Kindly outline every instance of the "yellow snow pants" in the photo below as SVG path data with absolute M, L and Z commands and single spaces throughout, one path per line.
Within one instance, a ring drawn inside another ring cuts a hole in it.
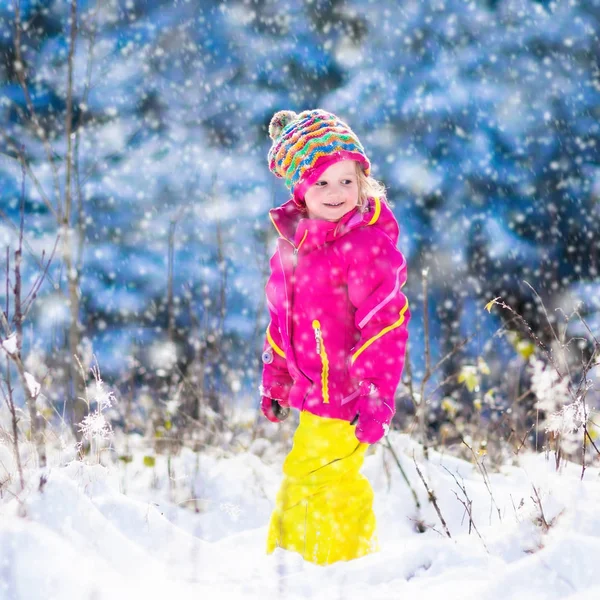
M 376 524 L 373 509 L 373 491 L 369 482 L 359 471 L 363 464 L 365 452 L 369 445 L 358 442 L 354 434 L 355 426 L 343 420 L 325 418 L 303 411 L 300 415 L 299 425 L 294 435 L 292 448 L 283 465 L 284 478 L 276 499 L 276 505 L 270 520 L 267 542 L 267 554 L 271 553 L 278 547 L 300 553 L 305 560 L 321 565 L 357 558 L 379 549 L 375 531 Z

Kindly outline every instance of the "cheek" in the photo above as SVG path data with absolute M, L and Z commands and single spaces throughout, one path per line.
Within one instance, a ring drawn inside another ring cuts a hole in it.
M 310 207 L 311 205 L 315 205 L 319 203 L 319 198 L 318 194 L 312 193 L 310 194 L 306 194 L 305 197 L 305 203 Z
M 322 188 L 311 188 L 306 192 L 305 196 L 305 200 L 308 201 L 313 201 L 318 200 L 322 193 Z
M 358 202 L 359 196 L 359 191 L 357 187 L 351 187 L 353 188 L 347 190 L 347 196 L 357 200 Z

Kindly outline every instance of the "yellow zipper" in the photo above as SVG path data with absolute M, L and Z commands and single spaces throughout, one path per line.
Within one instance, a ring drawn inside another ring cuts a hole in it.
M 322 383 L 323 403 L 329 403 L 328 379 L 329 365 L 321 329 L 320 321 L 314 320 L 312 324 L 315 333 L 316 347 L 317 354 L 320 355 L 322 363 Z

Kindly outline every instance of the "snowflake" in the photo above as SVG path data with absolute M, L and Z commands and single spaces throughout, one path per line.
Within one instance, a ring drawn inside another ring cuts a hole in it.
M 78 426 L 83 438 L 90 441 L 95 440 L 108 440 L 112 433 L 112 429 L 110 425 L 106 420 L 103 414 L 98 410 L 88 414 Z
M 237 505 L 230 503 L 220 503 L 220 510 L 227 513 L 232 519 L 232 520 L 237 521 L 242 511 L 241 507 Z

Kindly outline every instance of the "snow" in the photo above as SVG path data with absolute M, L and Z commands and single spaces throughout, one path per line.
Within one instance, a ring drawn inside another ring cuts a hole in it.
M 0 490 L 0 599 L 23 600 L 43 597 L 47 600 L 145 598 L 262 598 L 276 595 L 281 598 L 427 598 L 504 600 L 568 598 L 572 600 L 597 599 L 599 591 L 595 568 L 600 548 L 600 469 L 589 466 L 581 482 L 581 466 L 566 462 L 556 473 L 552 456 L 526 454 L 515 457 L 515 464 L 494 472 L 482 456 L 478 460 L 486 469 L 449 455 L 431 451 L 427 462 L 419 446 L 407 436 L 393 431 L 388 437 L 421 502 L 420 514 L 388 448 L 378 445 L 370 450 L 363 471 L 373 484 L 381 552 L 356 560 L 322 568 L 303 561 L 300 556 L 280 549 L 268 557 L 264 550 L 268 520 L 278 488 L 284 454 L 275 452 L 271 442 L 261 437 L 250 447 L 263 458 L 249 451 L 229 456 L 214 450 L 198 455 L 186 449 L 171 459 L 170 480 L 167 474 L 167 457 L 158 454 L 153 468 L 144 465 L 142 449 L 134 449 L 131 463 L 90 464 L 75 460 L 65 463 L 53 455 L 46 470 L 27 470 L 25 491 L 19 491 L 10 449 L 0 444 L 0 481 L 4 482 Z M 413 456 L 434 494 L 452 537 L 442 535 L 443 529 L 416 473 Z M 458 498 L 472 502 L 473 529 L 469 535 L 469 518 Z M 415 521 L 425 524 L 425 533 L 416 533 Z
M 136 2 L 79 2 L 77 47 L 73 58 L 78 200 L 82 201 L 85 237 L 79 238 L 79 210 L 72 211 L 73 264 L 80 264 L 81 321 L 85 330 L 78 356 L 86 373 L 96 355 L 113 382 L 115 394 L 97 377 L 79 433 L 92 448 L 84 463 L 76 458 L 83 449 L 60 438 L 68 405 L 61 401 L 67 382 L 65 344 L 70 316 L 62 241 L 23 331 L 25 376 L 48 440 L 57 440 L 46 469 L 36 470 L 27 430 L 30 416 L 16 394 L 26 488 L 22 491 L 10 440 L 13 421 L 0 418 L 0 600 L 94 598 L 374 598 L 599 599 L 600 584 L 594 576 L 600 542 L 599 473 L 596 463 L 580 482 L 581 467 L 564 461 L 556 474 L 554 456 L 521 453 L 497 472 L 483 454 L 486 470 L 446 453 L 431 452 L 429 462 L 411 438 L 392 432 L 389 438 L 424 507 L 418 512 L 388 448 L 376 446 L 363 469 L 374 485 L 382 552 L 350 563 L 320 569 L 287 552 L 264 555 L 266 532 L 290 439 L 255 437 L 242 444 L 230 430 L 234 456 L 213 446 L 200 455 L 185 448 L 171 458 L 155 451 L 190 403 L 210 389 L 222 395 L 223 414 L 207 409 L 195 423 L 204 435 L 247 400 L 250 424 L 256 424 L 257 359 L 265 327 L 264 276 L 275 235 L 266 210 L 287 199 L 285 187 L 268 173 L 266 125 L 276 109 L 322 107 L 348 119 L 371 157 L 374 175 L 385 183 L 402 231 L 401 248 L 414 270 L 405 292 L 419 305 L 423 278 L 429 277 L 431 358 L 442 358 L 445 346 L 473 336 L 460 371 L 471 397 L 444 390 L 427 401 L 439 416 L 430 428 L 462 427 L 466 405 L 474 404 L 480 429 L 460 432 L 478 447 L 501 417 L 524 428 L 536 412 L 535 446 L 544 435 L 572 457 L 579 453 L 584 422 L 596 444 L 600 438 L 595 387 L 576 392 L 576 377 L 559 378 L 554 368 L 534 355 L 526 370 L 535 398 L 509 405 L 508 385 L 530 385 L 519 376 L 530 338 L 497 337 L 501 313 L 480 315 L 490 298 L 503 299 L 520 311 L 531 299 L 529 281 L 545 300 L 549 315 L 570 314 L 568 333 L 587 339 L 600 329 L 597 241 L 600 237 L 600 181 L 597 110 L 600 100 L 597 58 L 598 0 L 579 2 L 385 2 L 346 0 L 335 2 Z M 3 191 L 0 247 L 10 246 L 7 274 L 17 244 L 20 198 L 26 207 L 22 281 L 26 295 L 56 242 L 57 223 L 44 198 L 59 208 L 67 137 L 64 133 L 70 3 L 22 1 L 24 60 L 33 103 L 51 135 L 53 161 L 31 123 L 23 92 L 11 69 L 0 63 L 0 112 L 8 142 L 22 147 L 34 177 L 24 178 L 14 150 L 0 155 L 0 186 Z M 0 2 L 0 45 L 8 58 L 14 45 L 14 3 Z M 176 339 L 167 341 L 165 303 L 171 230 Z M 423 319 L 416 314 L 411 335 L 414 375 L 425 373 Z M 417 474 L 413 454 L 436 497 L 452 537 L 448 538 Z M 0 359 L 17 352 L 16 334 L 0 340 Z M 584 347 L 571 342 L 551 354 L 576 359 Z M 537 310 L 526 315 L 539 337 L 546 322 Z M 9 285 L 0 286 L 0 304 L 10 313 Z M 590 383 L 600 379 L 600 365 L 586 375 Z M 0 413 L 7 410 L 1 374 Z M 211 353 L 221 330 L 226 345 Z M 172 370 L 179 365 L 197 390 Z M 477 361 L 485 344 L 486 372 Z M 205 435 L 190 440 L 204 448 Z M 599 460 L 591 447 L 586 460 Z
M 25 372 L 24 375 L 26 382 L 27 386 L 32 397 L 35 398 L 37 397 L 41 389 L 41 385 L 35 378 L 31 373 Z
M 12 355 L 16 354 L 17 350 L 17 338 L 16 333 L 12 333 L 7 339 L 0 344 L 2 348 L 7 354 Z

